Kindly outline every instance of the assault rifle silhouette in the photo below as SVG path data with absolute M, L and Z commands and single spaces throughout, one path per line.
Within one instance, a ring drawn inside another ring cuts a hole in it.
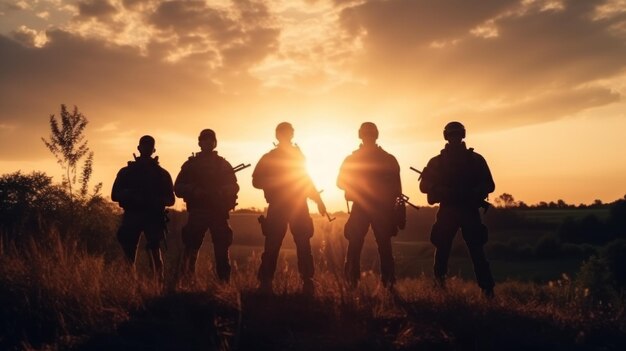
M 247 168 L 251 166 L 251 164 L 246 164 L 242 163 L 238 165 L 232 168 L 235 173 Z
M 483 214 L 486 214 L 489 209 L 492 205 L 487 201 L 483 199 L 481 202 L 479 207 L 483 209 Z M 423 171 L 419 171 L 419 170 L 411 166 L 410 169 L 415 172 L 419 174 L 418 181 L 421 180 L 423 173 Z

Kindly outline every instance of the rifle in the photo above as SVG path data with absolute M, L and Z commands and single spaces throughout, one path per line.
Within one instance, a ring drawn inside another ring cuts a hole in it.
M 328 212 L 327 210 L 326 212 L 326 216 L 329 222 L 335 221 L 336 217 L 331 217 L 329 213 Z M 326 207 L 321 198 L 321 195 L 320 197 L 320 201 L 324 206 L 325 207 Z M 321 194 L 324 190 L 321 190 L 317 193 Z
M 399 204 L 407 204 L 414 208 L 414 209 L 419 210 L 419 207 L 409 201 L 410 199 L 407 195 L 403 194 L 401 194 L 398 198 L 397 200 Z
M 420 171 L 415 168 L 411 166 L 410 165 L 410 170 L 411 170 L 419 174 L 418 181 L 421 180 L 423 172 L 424 171 Z
M 481 202 L 479 207 L 483 209 L 483 214 L 486 214 L 488 210 L 491 206 L 491 204 L 487 201 L 483 199 Z M 415 172 L 419 174 L 418 182 L 420 180 L 421 180 L 423 173 L 423 171 L 420 171 L 415 168 L 411 166 L 410 169 Z
M 247 168 L 251 166 L 251 164 L 246 164 L 242 163 L 238 165 L 232 168 L 235 173 Z

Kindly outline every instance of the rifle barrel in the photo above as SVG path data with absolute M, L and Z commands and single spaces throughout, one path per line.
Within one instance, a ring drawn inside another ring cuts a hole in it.
M 233 166 L 233 171 L 236 172 L 240 171 L 251 166 L 251 164 L 244 164 L 242 163 L 238 165 L 234 167 Z
M 407 195 L 403 194 L 402 193 L 399 199 L 401 199 L 399 200 L 409 205 L 414 208 L 414 209 L 419 210 L 419 208 L 418 206 L 414 204 L 409 201 L 409 197 Z

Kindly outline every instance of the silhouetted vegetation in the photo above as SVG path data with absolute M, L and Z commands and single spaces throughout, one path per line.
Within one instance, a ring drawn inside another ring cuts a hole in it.
M 88 142 L 85 138 L 84 132 L 88 122 L 87 118 L 75 106 L 71 113 L 65 105 L 61 104 L 59 118 L 57 119 L 54 114 L 50 115 L 49 120 L 51 133 L 48 140 L 41 138 L 45 145 L 54 156 L 64 171 L 63 184 L 70 196 L 74 196 L 73 186 L 79 183 L 80 187 L 79 195 L 82 197 L 87 197 L 89 183 L 93 170 L 94 153 L 88 148 Z M 84 159 L 79 178 L 77 175 L 78 163 Z M 98 193 L 102 184 L 98 184 L 94 190 L 94 194 Z
M 626 198 L 607 204 L 601 202 L 575 207 L 560 201 L 529 206 L 507 194 L 484 218 L 492 236 L 486 248 L 495 268 L 506 262 L 524 262 L 527 282 L 498 279 L 495 302 L 481 299 L 478 287 L 453 275 L 445 291 L 434 289 L 429 273 L 432 251 L 428 236 L 437 208 L 427 207 L 409 213 L 407 226 L 396 239 L 398 281 L 395 295 L 380 286 L 374 244 L 365 242 L 364 271 L 358 289 L 348 289 L 342 274 L 346 243 L 342 233 L 346 215 L 337 214 L 338 220 L 331 223 L 315 216 L 315 235 L 312 241 L 316 269 L 314 298 L 302 297 L 292 244 L 287 241 L 276 273 L 275 297 L 256 294 L 262 237 L 257 221 L 260 211 L 253 209 L 238 210 L 231 216 L 235 237 L 232 253 L 233 271 L 230 285 L 220 284 L 211 266 L 211 248 L 204 248 L 200 254 L 197 285 L 183 288 L 177 284 L 177 272 L 182 250 L 181 229 L 186 220 L 186 212 L 170 211 L 169 248 L 165 255 L 166 273 L 164 291 L 153 284 L 146 265 L 139 264 L 137 272 L 130 272 L 121 259 L 121 251 L 115 239 L 121 210 L 95 192 L 91 195 L 82 191 L 76 196 L 68 184 L 57 185 L 43 172 L 13 173 L 0 176 L 0 304 L 0 349 L 259 349 L 417 349 L 547 349 L 626 349 L 626 324 L 624 292 L 626 285 Z M 581 268 L 576 272 L 558 272 L 548 281 L 532 278 L 536 271 L 569 259 Z M 466 257 L 465 247 L 456 240 L 453 257 Z M 71 169 L 64 181 L 72 181 Z M 430 262 L 419 268 L 418 260 Z M 148 254 L 139 252 L 141 262 Z
M 471 347 L 518 350 L 549 347 L 558 350 L 603 348 L 618 349 L 626 346 L 624 310 L 624 301 L 611 271 L 608 257 L 623 259 L 624 242 L 619 243 L 588 262 L 574 279 L 566 275 L 547 283 L 500 282 L 496 289 L 497 299 L 490 303 L 480 297 L 479 290 L 474 284 L 452 277 L 445 292 L 433 288 L 431 279 L 426 275 L 398 280 L 397 294 L 391 294 L 380 286 L 378 272 L 365 271 L 359 289 L 351 290 L 345 284 L 342 273 L 344 243 L 340 233 L 343 222 L 327 224 L 323 218 L 317 218 L 316 225 L 320 246 L 316 246 L 316 298 L 308 299 L 300 294 L 300 283 L 292 256 L 281 259 L 276 279 L 276 296 L 268 297 L 256 293 L 256 271 L 260 259 L 258 253 L 235 260 L 231 285 L 220 284 L 212 269 L 205 264 L 212 261 L 201 255 L 204 269 L 199 270 L 197 286 L 183 289 L 176 285 L 172 266 L 166 277 L 167 290 L 161 292 L 153 285 L 146 268 L 133 276 L 120 261 L 109 262 L 76 247 L 70 247 L 50 233 L 46 242 L 34 242 L 21 249 L 10 248 L 0 256 L 0 298 L 5 306 L 0 312 L 0 349 L 48 348 L 100 350 L 105 349 L 321 349 L 400 350 L 420 348 L 451 350 Z M 173 244 L 167 254 L 166 263 L 172 265 L 180 247 Z

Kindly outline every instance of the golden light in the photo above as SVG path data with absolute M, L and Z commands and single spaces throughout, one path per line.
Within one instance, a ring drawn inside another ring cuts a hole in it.
M 305 130 L 298 132 L 296 136 L 297 142 L 305 155 L 307 160 L 307 168 L 310 176 L 313 180 L 318 190 L 323 190 L 322 197 L 330 212 L 341 211 L 345 211 L 345 202 L 343 192 L 335 186 L 340 167 L 344 159 L 359 147 L 359 141 L 356 136 L 358 132 L 335 126 L 332 131 L 324 127 L 309 128 Z

